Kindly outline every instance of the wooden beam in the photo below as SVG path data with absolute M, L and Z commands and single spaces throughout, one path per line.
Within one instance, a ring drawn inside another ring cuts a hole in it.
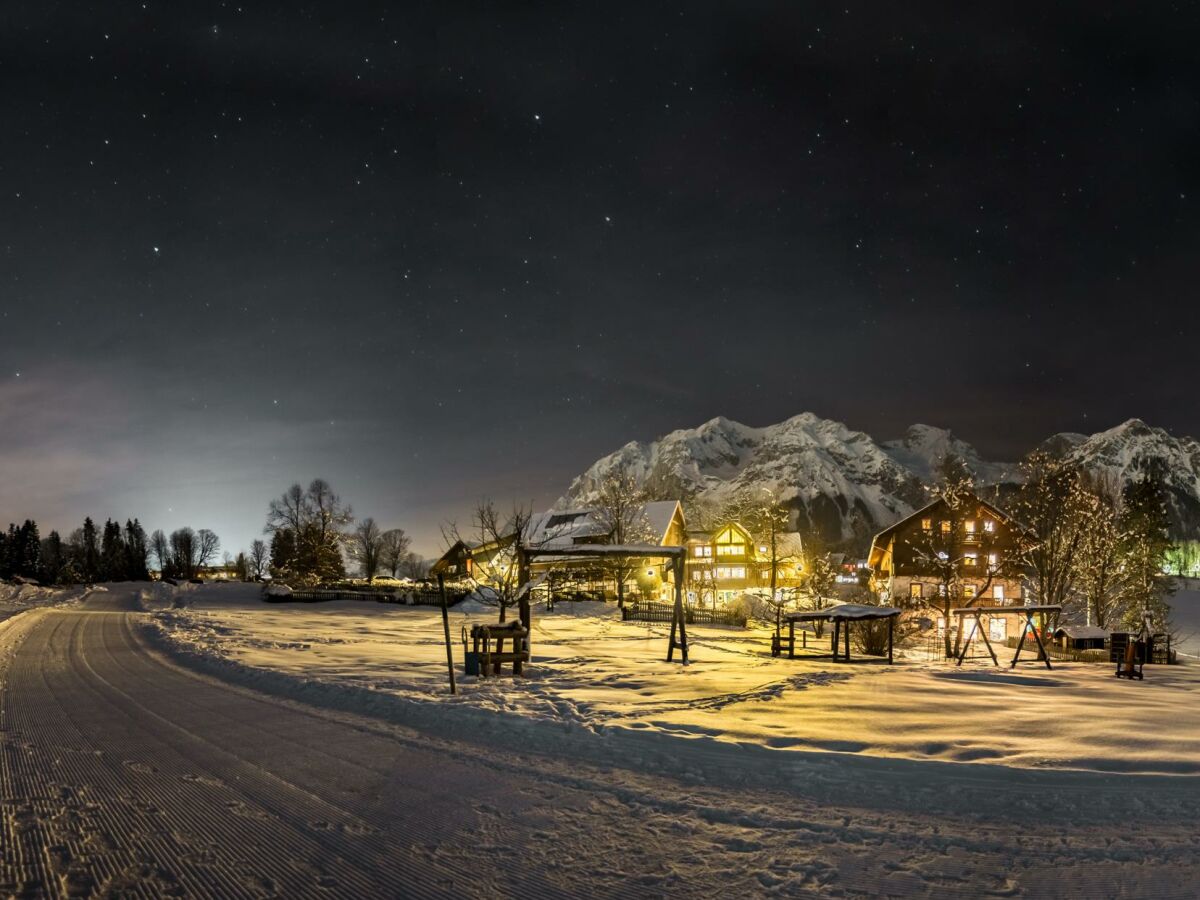
M 456 685 L 448 618 L 448 605 L 443 574 L 439 573 L 437 577 L 440 596 L 440 602 L 444 634 L 450 690 L 451 694 L 456 694 Z

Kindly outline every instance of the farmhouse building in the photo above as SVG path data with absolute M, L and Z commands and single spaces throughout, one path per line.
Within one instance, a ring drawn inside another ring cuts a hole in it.
M 907 609 L 944 608 L 948 597 L 950 608 L 1021 604 L 1023 592 L 1019 555 L 1020 527 L 999 508 L 971 494 L 962 497 L 952 506 L 941 498 L 875 535 L 868 559 L 872 584 L 886 603 Z M 1004 639 L 1006 627 L 1004 617 L 991 619 L 991 638 Z

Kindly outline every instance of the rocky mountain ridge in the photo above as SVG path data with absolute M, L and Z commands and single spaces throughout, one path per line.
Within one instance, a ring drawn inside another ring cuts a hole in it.
M 874 532 L 924 504 L 941 460 L 950 453 L 961 459 L 983 485 L 995 486 L 1002 493 L 1020 483 L 1017 463 L 984 460 L 974 447 L 942 428 L 917 424 L 898 439 L 878 442 L 869 435 L 811 413 L 803 413 L 774 425 L 756 428 L 719 416 L 695 428 L 677 430 L 650 442 L 633 441 L 599 460 L 574 480 L 559 506 L 587 504 L 609 472 L 624 467 L 656 498 L 681 498 L 690 504 L 715 507 L 737 495 L 768 490 L 791 508 L 795 527 L 819 529 L 830 542 L 860 547 Z M 1189 437 L 1179 438 L 1136 419 L 1090 436 L 1065 432 L 1048 438 L 1037 448 L 1070 459 L 1117 488 L 1148 467 L 1157 467 L 1165 479 L 1174 529 L 1182 537 L 1200 532 L 1200 443 Z

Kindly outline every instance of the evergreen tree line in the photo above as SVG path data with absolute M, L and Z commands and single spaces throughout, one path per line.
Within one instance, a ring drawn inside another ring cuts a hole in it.
M 156 566 L 164 578 L 193 578 L 214 561 L 221 545 L 216 534 L 206 528 L 196 531 L 187 527 L 175 530 L 169 536 L 159 529 L 149 536 L 137 518 L 128 520 L 124 525 L 110 519 L 100 527 L 89 517 L 65 539 L 55 530 L 42 539 L 36 522 L 28 519 L 20 526 L 11 523 L 6 533 L 0 533 L 0 580 L 27 579 L 50 585 L 150 580 L 152 564 Z
M 146 533 L 137 519 L 127 520 L 123 528 L 119 522 L 108 519 L 100 530 L 89 516 L 82 525 L 64 540 L 57 531 L 51 531 L 45 539 L 41 538 L 36 522 L 27 519 L 20 527 L 10 525 L 7 534 L 0 535 L 0 579 L 26 578 L 44 584 L 66 584 L 149 579 L 148 544 Z

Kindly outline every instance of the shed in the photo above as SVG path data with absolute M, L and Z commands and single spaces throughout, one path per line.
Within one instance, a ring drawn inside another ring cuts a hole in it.
M 1062 625 L 1053 632 L 1053 637 L 1063 649 L 1080 650 L 1104 650 L 1111 634 L 1105 629 L 1098 626 L 1078 625 Z

